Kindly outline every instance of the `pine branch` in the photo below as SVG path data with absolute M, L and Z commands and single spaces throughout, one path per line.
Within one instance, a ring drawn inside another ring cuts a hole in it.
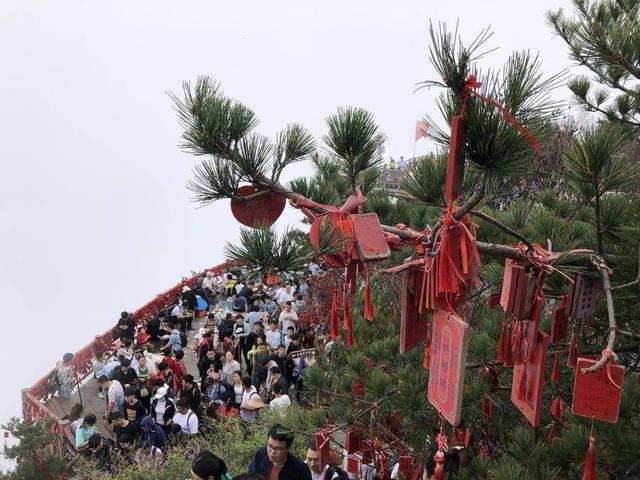
M 509 235 L 510 235 L 517 239 L 526 245 L 529 251 L 533 251 L 533 246 L 529 240 L 526 237 L 515 230 L 490 216 L 484 213 L 477 210 L 471 210 L 469 213 L 472 215 L 476 216 L 499 228 Z
M 608 362 L 617 360 L 617 356 L 614 351 L 614 346 L 616 338 L 617 329 L 615 315 L 614 303 L 611 289 L 610 276 L 611 270 L 604 259 L 596 255 L 592 255 L 592 262 L 601 275 L 606 296 L 608 313 L 609 327 L 608 341 L 605 349 L 600 359 L 596 364 L 582 370 L 583 373 L 595 372 L 603 368 Z

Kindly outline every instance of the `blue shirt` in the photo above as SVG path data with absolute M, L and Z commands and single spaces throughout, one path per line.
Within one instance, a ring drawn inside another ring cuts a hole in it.
M 245 297 L 239 296 L 241 297 L 237 298 L 234 297 L 233 302 L 233 310 L 237 311 L 241 311 L 244 312 L 245 310 L 245 306 L 247 305 L 247 301 Z
M 104 375 L 111 379 L 115 371 L 119 368 L 120 368 L 120 361 L 115 360 L 109 362 L 104 366 L 100 372 L 100 375 Z
M 246 320 L 249 325 L 249 328 L 251 332 L 253 329 L 254 324 L 260 320 L 262 315 L 262 312 L 260 312 L 252 311 L 248 313 Z
M 272 315 L 275 311 L 277 307 L 277 306 L 275 302 L 271 302 L 270 304 L 265 303 L 264 306 L 264 310 L 270 314 Z
M 169 339 L 169 343 L 174 351 L 179 351 L 183 350 L 180 332 L 174 330 L 171 334 Z

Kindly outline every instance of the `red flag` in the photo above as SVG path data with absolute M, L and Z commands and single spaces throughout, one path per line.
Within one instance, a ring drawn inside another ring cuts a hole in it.
M 424 119 L 422 119 L 416 122 L 415 139 L 414 143 L 416 142 L 422 138 L 426 138 L 428 131 L 429 126 L 428 122 Z

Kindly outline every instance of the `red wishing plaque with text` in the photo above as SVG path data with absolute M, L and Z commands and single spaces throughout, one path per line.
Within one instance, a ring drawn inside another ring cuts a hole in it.
M 546 360 L 549 338 L 547 334 L 538 330 L 536 340 L 534 344 L 529 361 L 514 366 L 511 395 L 511 400 L 533 426 L 538 427 L 540 423 L 540 414 L 542 406 L 542 401 Z
M 590 418 L 595 415 L 596 419 L 616 424 L 618 417 L 624 379 L 625 368 L 621 365 L 609 364 L 597 372 L 582 373 L 582 369 L 588 368 L 595 364 L 595 360 L 580 357 L 577 362 L 572 408 L 574 414 Z
M 428 400 L 433 406 L 451 425 L 456 426 L 461 422 L 462 399 L 468 339 L 469 325 L 465 322 L 457 314 L 440 310 L 433 313 L 433 332 L 431 358 L 428 388 Z

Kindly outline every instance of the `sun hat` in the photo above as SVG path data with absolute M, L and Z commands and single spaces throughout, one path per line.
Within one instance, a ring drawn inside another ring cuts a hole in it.
M 154 399 L 160 399 L 166 396 L 168 392 L 166 387 L 160 387 L 157 391 L 153 398 Z

